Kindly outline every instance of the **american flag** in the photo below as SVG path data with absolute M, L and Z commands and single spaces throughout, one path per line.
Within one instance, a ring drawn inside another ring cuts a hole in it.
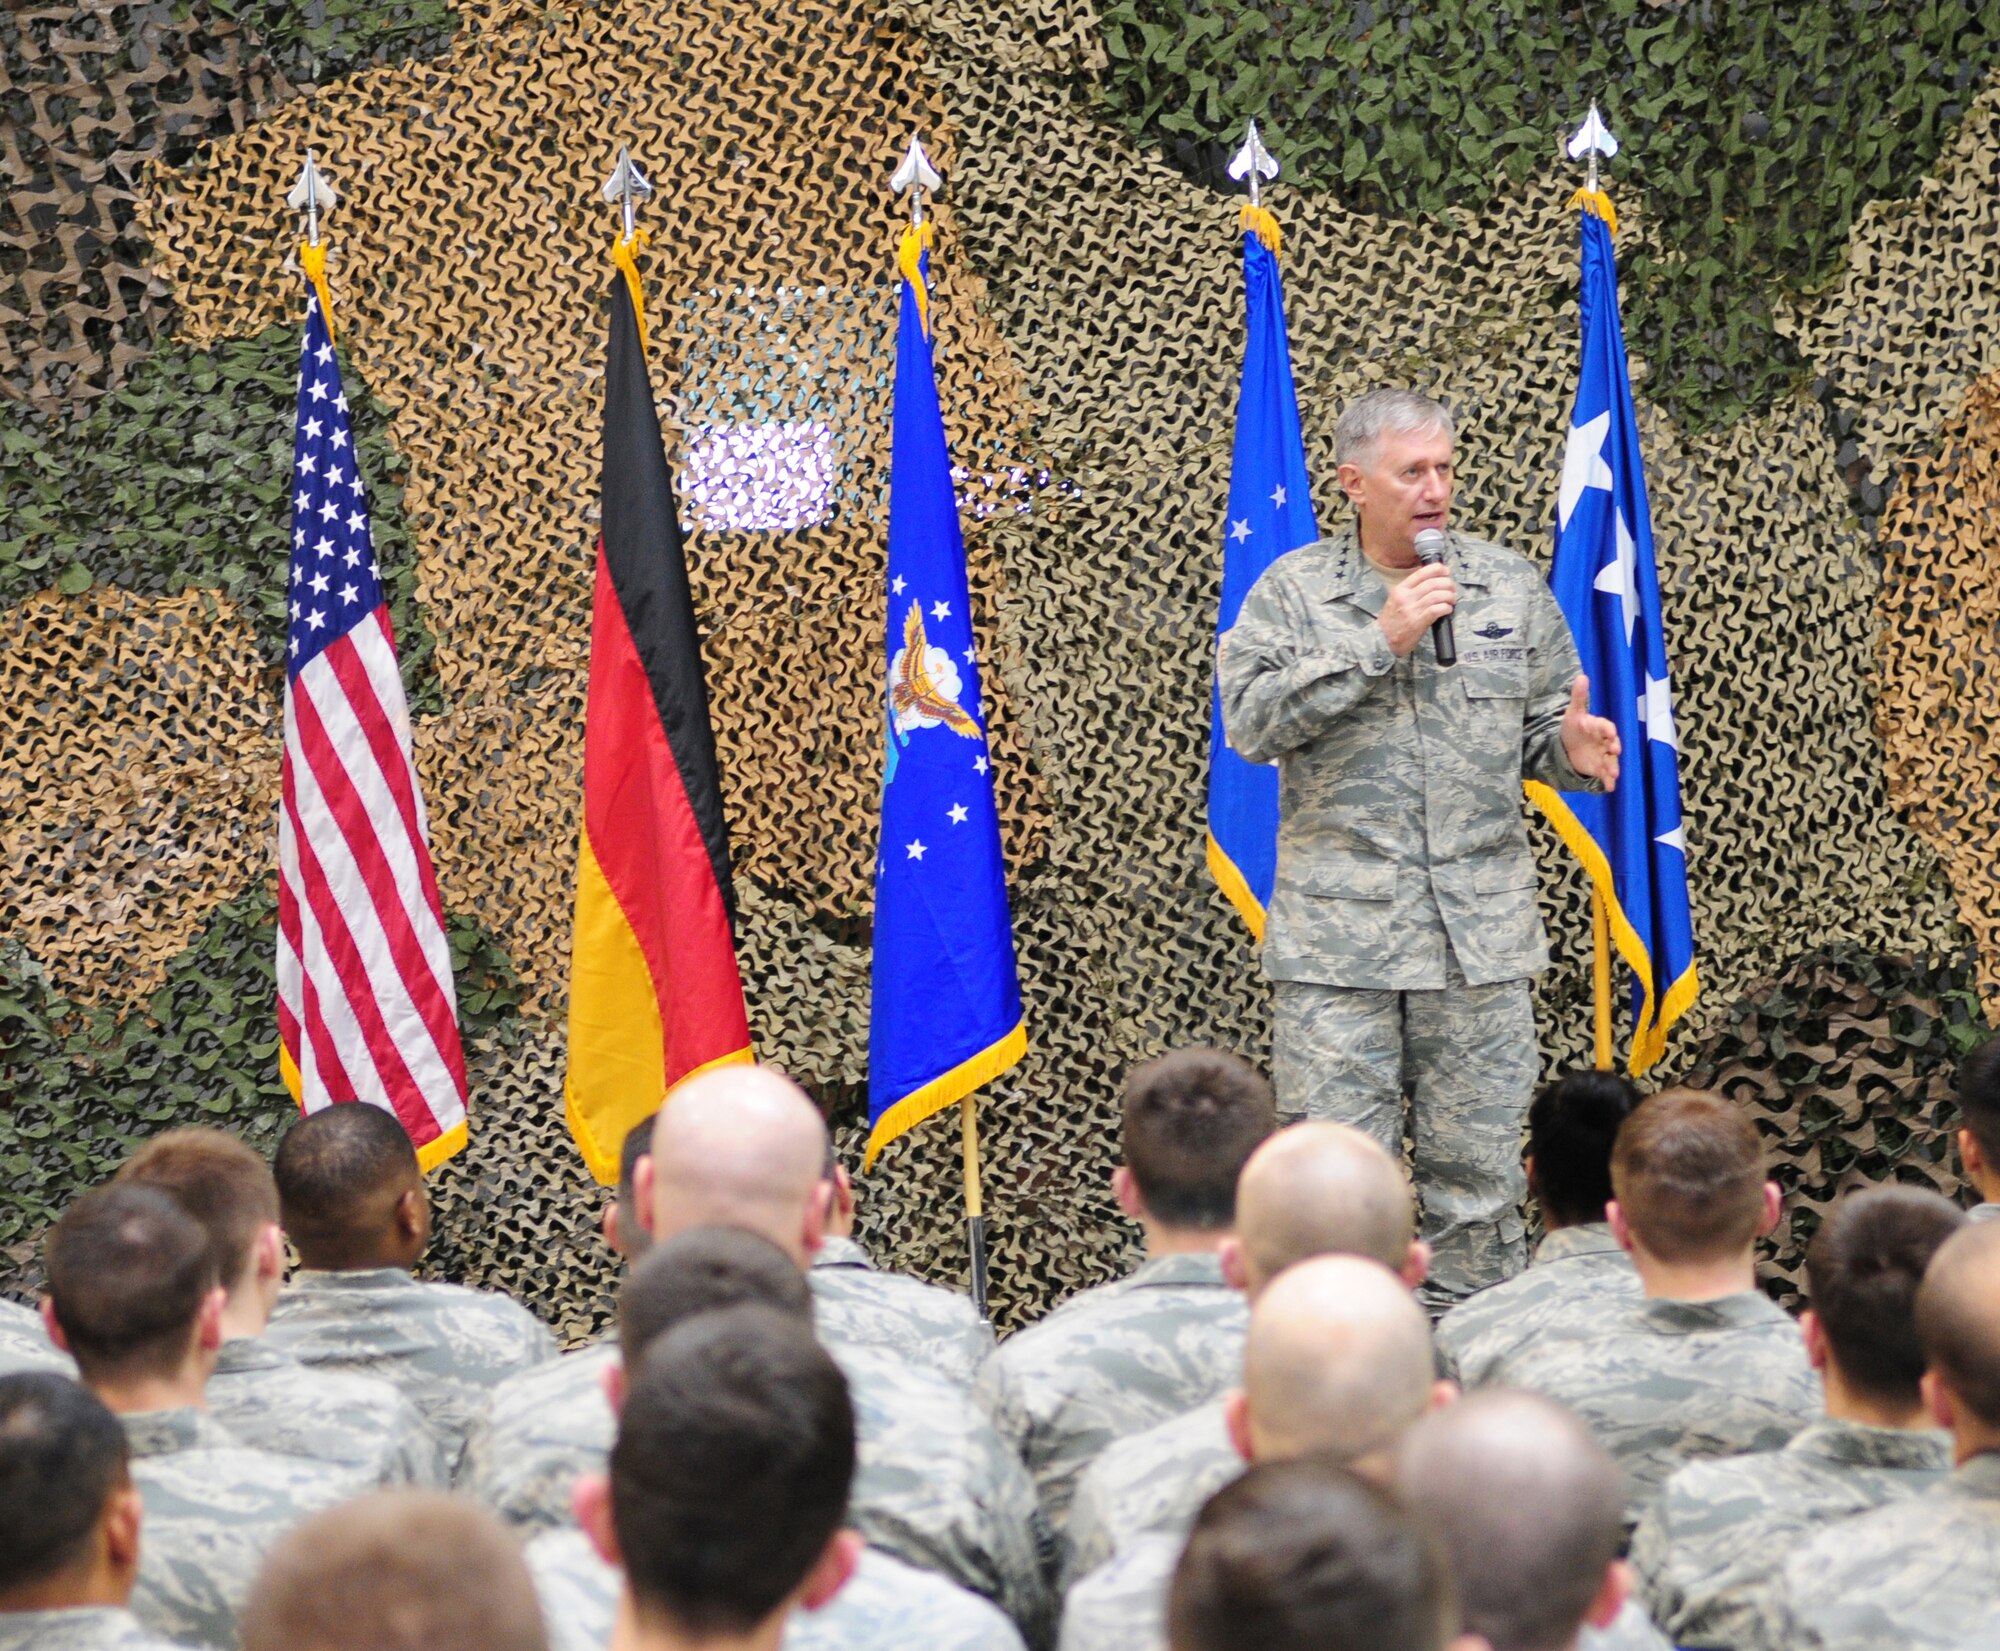
M 310 297 L 300 371 L 296 432 L 280 827 L 278 989 L 283 1075 L 305 1112 L 352 1100 L 384 1106 L 398 1115 L 428 1168 L 465 1140 L 467 1088 L 449 953 L 412 752 L 410 725 L 340 373 L 317 294 Z

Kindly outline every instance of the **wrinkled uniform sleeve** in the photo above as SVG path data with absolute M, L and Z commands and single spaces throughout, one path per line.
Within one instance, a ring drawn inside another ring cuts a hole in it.
M 1522 770 L 1524 780 L 1539 781 L 1558 791 L 1603 793 L 1603 782 L 1579 774 L 1570 763 L 1560 735 L 1573 681 L 1581 670 L 1580 657 L 1566 620 L 1552 592 L 1537 579 L 1531 601 L 1532 650 L 1529 695 L 1523 727 Z
M 1225 733 L 1231 748 L 1250 762 L 1269 763 L 1317 738 L 1360 701 L 1392 668 L 1396 660 L 1378 623 L 1371 622 L 1346 631 L 1315 623 L 1308 598 L 1296 588 L 1292 569 L 1281 559 L 1259 579 L 1245 600 L 1237 621 L 1218 644 L 1218 672 Z
M 1671 1627 L 1678 1618 L 1681 1603 L 1672 1573 L 1671 1547 L 1663 1512 L 1664 1497 L 1641 1517 L 1633 1537 L 1629 1557 L 1635 1576 L 1636 1589 L 1654 1622 Z

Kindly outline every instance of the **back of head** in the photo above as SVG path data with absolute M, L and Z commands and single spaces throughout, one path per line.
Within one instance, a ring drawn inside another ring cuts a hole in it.
M 1763 1213 L 1764 1160 L 1755 1128 L 1739 1107 L 1710 1092 L 1678 1088 L 1662 1091 L 1642 1101 L 1619 1131 L 1612 1158 L 1613 1191 L 1631 1233 L 1649 1255 L 1668 1263 L 1693 1264 L 1722 1261 L 1742 1251 L 1755 1240 Z
M 1427 1319 L 1402 1282 L 1377 1263 L 1357 1257 L 1333 1256 L 1313 1259 L 1286 1270 L 1260 1295 L 1253 1310 L 1244 1353 L 1244 1387 L 1258 1460 L 1317 1453 L 1348 1464 L 1385 1449 L 1429 1407 L 1436 1363 Z
M 1967 1223 L 1939 1248 L 1927 1271 L 1917 1299 L 1917 1331 L 1930 1373 L 1948 1388 L 1957 1405 L 1986 1429 L 2000 1429 L 2000 1222 Z
M 1959 1064 L 1957 1087 L 1962 1126 L 1972 1134 L 1992 1171 L 2000 1174 L 2000 1038 L 1991 1038 L 1965 1056 Z
M 1915 1188 L 1891 1186 L 1861 1190 L 1831 1207 L 1808 1247 L 1805 1262 L 1810 1302 L 1843 1381 L 1861 1396 L 1907 1409 L 1918 1404 L 1925 1359 L 1916 1331 L 1915 1304 L 1927 1268 L 1940 1247 L 1967 1221 L 1963 1213 L 1939 1194 Z
M 1227 1230 L 1235 1221 L 1237 1182 L 1244 1163 L 1275 1126 L 1275 1103 L 1269 1082 L 1238 1055 L 1212 1048 L 1190 1046 L 1136 1067 L 1127 1080 L 1122 1127 L 1122 1155 L 1148 1214 L 1165 1226 L 1202 1231 Z
M 152 1187 L 113 1183 L 90 1191 L 74 1202 L 49 1232 L 44 1266 L 55 1317 L 80 1370 L 89 1379 L 173 1374 L 187 1357 L 203 1302 L 218 1281 L 215 1261 L 202 1226 L 168 1195 Z
M 1399 1456 L 1396 1486 L 1405 1504 L 1441 1536 L 1456 1575 L 1465 1629 L 1486 1639 L 1494 1651 L 1559 1651 L 1573 1644 L 1620 1548 L 1625 1494 L 1617 1465 L 1581 1421 L 1560 1407 L 1527 1392 L 1494 1389 L 1474 1394 L 1425 1418 L 1406 1434 Z
M 818 1108 L 795 1083 L 772 1067 L 732 1064 L 703 1074 L 673 1090 L 654 1119 L 652 1139 L 654 1190 L 653 1225 L 656 1242 L 693 1226 L 717 1224 L 744 1228 L 772 1240 L 802 1265 L 807 1253 L 803 1235 L 817 1189 L 822 1187 L 828 1133 Z
M 611 1459 L 612 1517 L 632 1599 L 642 1619 L 692 1637 L 746 1632 L 767 1619 L 800 1587 L 843 1522 L 855 1463 L 854 1419 L 845 1381 L 838 1367 L 798 1320 L 764 1307 L 744 1306 L 696 1315 L 653 1341 L 632 1372 Z
M 1456 1630 L 1456 1610 L 1448 1567 L 1434 1539 L 1383 1491 L 1324 1461 L 1305 1459 L 1254 1466 L 1210 1499 L 1198 1516 L 1175 1573 L 1168 1601 L 1168 1642 L 1174 1651 L 1442 1651 Z
M 323 1512 L 292 1529 L 271 1549 L 239 1621 L 242 1651 L 544 1651 L 547 1643 L 539 1604 L 516 1538 L 494 1516 L 467 1499 L 423 1490 L 379 1491 Z
M 129 1482 L 127 1440 L 121 1424 L 98 1398 L 69 1378 L 46 1371 L 0 1376 L 0 1601 L 13 1592 L 51 1582 L 87 1557 L 92 1536 L 110 1496 Z
M 293 1123 L 280 1144 L 273 1164 L 285 1229 L 309 1269 L 342 1270 L 376 1265 L 393 1229 L 397 1203 L 407 1191 L 423 1189 L 422 1177 L 414 1147 L 400 1122 L 390 1112 L 368 1103 L 328 1106 Z
M 1260 1146 L 1244 1168 L 1238 1196 L 1238 1230 L 1253 1290 L 1294 1264 L 1319 1255 L 1365 1256 L 1396 1272 L 1405 1266 L 1415 1233 L 1415 1205 L 1406 1173 L 1372 1138 L 1355 1129 L 1332 1122 L 1312 1121 L 1290 1125 Z
M 1533 1159 L 1536 1190 L 1549 1226 L 1571 1226 L 1603 1221 L 1612 1193 L 1610 1168 L 1614 1143 L 1622 1124 L 1640 1103 L 1639 1093 L 1629 1080 L 1616 1072 L 1582 1069 L 1565 1074 L 1539 1091 L 1529 1111 L 1529 1151 Z
M 769 1240 L 739 1228 L 705 1226 L 678 1233 L 653 1247 L 633 1270 L 619 1295 L 619 1335 L 623 1362 L 634 1368 L 653 1339 L 700 1313 L 747 1305 L 766 1306 L 812 1329 L 812 1296 L 804 1275 L 791 1258 Z
M 172 1196 L 206 1231 L 223 1285 L 233 1288 L 245 1278 L 258 1235 L 279 1219 L 278 1193 L 271 1169 L 256 1151 L 223 1130 L 185 1127 L 153 1138 L 122 1166 L 116 1178 L 119 1183 L 150 1186 Z

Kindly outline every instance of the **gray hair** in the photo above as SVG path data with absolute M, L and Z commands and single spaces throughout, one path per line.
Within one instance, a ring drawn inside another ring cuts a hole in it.
M 1443 403 L 1414 389 L 1386 387 L 1367 392 L 1344 408 L 1335 429 L 1335 464 L 1363 463 L 1384 435 L 1439 430 L 1449 437 L 1456 436 L 1451 413 Z

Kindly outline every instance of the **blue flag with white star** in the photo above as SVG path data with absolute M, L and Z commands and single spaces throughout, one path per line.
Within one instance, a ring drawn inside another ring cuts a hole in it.
M 1277 252 L 1246 222 L 1243 247 L 1247 332 L 1234 441 L 1230 493 L 1224 534 L 1222 587 L 1216 626 L 1217 640 L 1235 624 L 1242 602 L 1266 569 L 1280 556 L 1319 537 L 1310 496 L 1289 350 Z M 1207 860 L 1216 883 L 1260 941 L 1275 877 L 1280 796 L 1276 766 L 1248 762 L 1226 744 L 1218 685 L 1212 674 Z
M 1582 217 L 1581 362 L 1559 493 L 1552 586 L 1577 643 L 1594 713 L 1616 723 L 1623 749 L 1618 786 L 1607 796 L 1559 793 L 1532 784 L 1529 791 L 1585 866 L 1607 911 L 1610 940 L 1633 974 L 1631 1071 L 1642 1074 L 1664 1054 L 1667 1030 L 1694 1003 L 1698 986 L 1688 888 L 1677 743 L 1651 521 L 1618 303 L 1616 266 L 1608 199 L 1584 196 Z
M 886 743 L 874 915 L 869 1063 L 870 1132 L 867 1163 L 893 1138 L 970 1093 L 1022 1058 L 1026 1039 L 969 599 L 965 554 L 928 333 L 926 225 L 905 246 L 894 388 L 883 716 Z

